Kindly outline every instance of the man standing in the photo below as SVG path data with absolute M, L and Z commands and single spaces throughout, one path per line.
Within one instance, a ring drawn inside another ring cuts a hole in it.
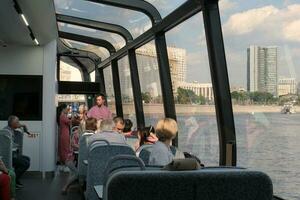
M 17 150 L 13 152 L 13 166 L 15 170 L 16 176 L 16 184 L 17 188 L 20 188 L 24 186 L 19 182 L 21 177 L 26 171 L 29 168 L 30 164 L 30 158 L 26 156 L 22 155 L 22 145 L 23 143 L 22 138 L 23 138 L 21 134 L 24 134 L 21 132 L 16 130 L 16 129 L 21 128 L 23 128 L 24 132 L 30 135 L 30 134 L 27 130 L 27 129 L 26 125 L 20 124 L 19 119 L 17 116 L 10 115 L 8 119 L 8 125 L 4 129 L 8 130 L 11 134 L 14 145 Z
M 105 106 L 105 96 L 104 94 L 100 94 L 96 96 L 96 105 L 94 106 L 88 111 L 87 116 L 88 118 L 92 118 L 91 117 L 96 119 L 99 120 L 111 119 L 112 118 L 112 114 L 110 110 L 109 110 L 107 106 Z

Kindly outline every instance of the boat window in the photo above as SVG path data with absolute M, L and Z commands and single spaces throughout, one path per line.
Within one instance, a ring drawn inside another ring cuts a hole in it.
M 100 47 L 93 45 L 76 41 L 67 39 L 63 39 L 63 42 L 68 46 L 72 48 L 73 48 L 86 51 L 92 52 L 99 56 L 101 59 L 102 61 L 110 56 L 109 52 L 106 48 Z
M 105 86 L 107 99 L 107 104 L 110 110 L 113 114 L 116 114 L 115 102 L 115 98 L 113 86 L 112 76 L 111 65 L 110 65 L 104 69 L 103 70 Z
M 163 18 L 169 14 L 177 8 L 187 0 L 163 0 L 165 1 L 159 0 L 145 0 L 148 2 L 152 4 L 159 12 L 162 18 Z
M 60 76 L 60 81 L 79 81 L 79 82 L 83 81 L 82 74 L 82 73 L 79 68 L 80 68 L 71 57 L 62 56 L 60 62 L 60 72 L 59 70 Z
M 91 2 L 79 0 L 54 0 L 57 13 L 88 19 L 109 23 L 120 25 L 129 30 L 134 38 L 140 35 L 151 27 L 151 22 L 149 18 L 144 14 L 139 12 L 107 5 Z
M 298 174 L 300 173 L 299 163 L 300 117 L 299 113 L 300 109 L 296 109 L 299 104 L 297 89 L 297 84 L 299 80 L 300 60 L 299 54 L 300 50 L 299 30 L 300 22 L 300 5 L 298 1 L 264 1 L 254 0 L 249 3 L 238 1 L 220 1 L 221 15 L 227 62 L 228 68 L 234 114 L 235 127 L 237 139 L 237 165 L 266 172 L 273 180 L 274 194 L 286 199 L 299 199 L 300 195 L 299 187 L 300 181 Z
M 219 144 L 218 133 L 215 109 L 212 85 L 204 30 L 202 15 L 203 14 L 199 13 L 166 33 L 171 75 L 177 116 L 177 120 L 179 125 L 178 140 L 179 149 L 183 151 L 190 152 L 200 158 L 205 165 L 219 165 Z
M 164 117 L 164 111 L 162 99 L 161 86 L 159 75 L 157 56 L 155 46 L 153 40 L 145 45 L 137 49 L 136 48 L 136 53 L 137 61 L 141 91 L 143 103 L 143 107 L 145 116 L 145 125 L 147 126 L 151 125 L 155 126 L 158 120 Z
M 105 40 L 112 44 L 115 48 L 117 50 L 125 46 L 125 41 L 120 35 L 112 33 L 89 28 L 84 27 L 71 24 L 68 24 L 59 22 L 57 23 L 58 25 L 59 31 L 67 32 L 90 37 L 95 38 L 97 38 Z
M 91 82 L 95 82 L 95 70 L 93 71 L 89 74 Z
M 124 119 L 130 119 L 133 123 L 133 127 L 136 127 L 136 119 L 134 103 L 132 86 L 131 79 L 130 69 L 129 65 L 128 56 L 125 56 L 119 60 L 118 61 L 119 72 L 120 84 L 122 100 L 123 111 L 123 115 Z

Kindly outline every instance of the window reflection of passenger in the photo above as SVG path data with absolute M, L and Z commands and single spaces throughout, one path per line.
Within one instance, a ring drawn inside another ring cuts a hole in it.
M 185 127 L 188 128 L 188 133 L 186 143 L 186 147 L 190 153 L 194 151 L 194 146 L 198 145 L 195 143 L 200 142 L 195 138 L 200 136 L 198 135 L 202 135 L 206 133 L 207 131 L 203 129 L 207 126 L 207 121 L 200 121 L 199 119 L 198 123 L 195 117 L 191 117 L 186 120 L 185 121 Z
M 249 116 L 246 120 L 246 147 L 249 151 L 256 143 L 256 141 L 259 135 L 261 135 L 265 130 L 265 126 L 258 121 L 251 115 L 249 115 Z

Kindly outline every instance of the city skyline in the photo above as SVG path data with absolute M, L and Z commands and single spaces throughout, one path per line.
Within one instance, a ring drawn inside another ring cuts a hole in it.
M 245 49 L 251 45 L 270 46 L 278 46 L 278 75 L 295 78 L 298 83 L 300 76 L 300 39 L 300 3 L 296 0 L 248 1 L 238 0 L 220 0 L 219 3 L 221 20 L 230 85 L 237 86 L 246 87 L 247 55 Z M 202 13 L 198 13 L 190 19 L 175 27 L 166 33 L 167 46 L 185 49 L 187 58 L 186 60 L 187 70 L 186 75 L 188 82 L 194 81 L 203 82 L 211 82 L 203 20 Z M 98 12 L 100 8 L 96 6 L 88 6 L 88 4 L 80 1 L 72 1 L 74 2 L 62 3 L 58 12 L 62 10 L 68 14 L 96 20 L 105 20 L 118 24 L 123 25 L 125 21 L 130 21 L 125 26 L 135 37 L 143 33 L 151 27 L 151 21 L 145 16 L 139 13 L 133 11 L 129 13 L 125 12 L 119 12 L 120 17 L 112 18 L 106 12 L 110 12 L 110 7 L 105 5 L 105 12 L 97 15 L 93 14 Z M 156 2 L 164 16 L 168 14 L 172 9 L 185 2 L 181 0 L 174 0 L 171 7 L 164 1 Z M 105 37 L 112 41 L 120 41 L 112 34 Z M 93 36 L 103 37 L 102 33 L 88 31 Z M 105 52 L 104 58 L 110 55 L 102 48 L 102 54 Z M 85 30 L 76 29 L 77 32 Z M 69 9 L 75 6 L 76 9 Z M 58 4 L 61 1 L 57 0 Z

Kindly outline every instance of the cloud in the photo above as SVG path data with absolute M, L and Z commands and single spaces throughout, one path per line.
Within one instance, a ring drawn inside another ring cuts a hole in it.
M 224 34 L 227 36 L 238 36 L 251 37 L 255 41 L 259 42 L 264 41 L 265 43 L 272 42 L 284 42 L 288 41 L 293 42 L 300 42 L 300 4 L 293 4 L 280 9 L 271 5 L 262 7 L 248 10 L 231 15 L 227 21 L 223 26 Z
M 283 30 L 283 34 L 285 38 L 286 39 L 292 41 L 296 41 L 300 42 L 300 20 L 297 20 L 293 21 L 289 23 L 285 26 Z
M 267 6 L 260 8 L 248 10 L 240 13 L 233 14 L 228 20 L 223 27 L 225 32 L 228 32 L 232 34 L 239 35 L 245 34 L 251 32 L 261 25 L 271 16 L 275 16 L 279 11 L 277 8 L 271 5 L 272 6 Z
M 237 3 L 235 2 L 233 2 L 229 0 L 223 0 L 219 1 L 219 4 L 220 10 L 224 11 L 226 10 L 230 10 L 237 7 Z

